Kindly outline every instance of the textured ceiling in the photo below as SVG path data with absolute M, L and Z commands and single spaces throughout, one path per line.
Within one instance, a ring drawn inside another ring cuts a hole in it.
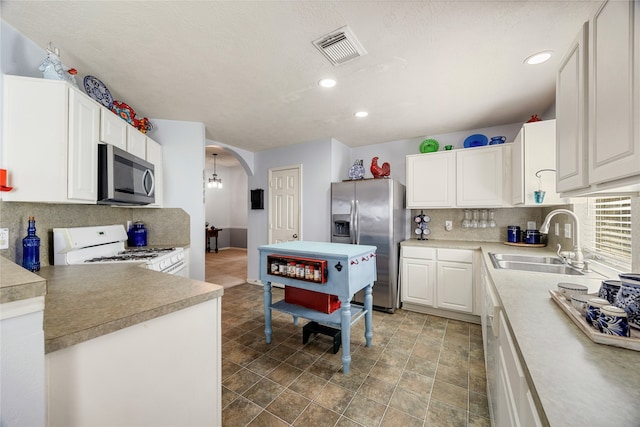
M 541 114 L 553 104 L 555 92 L 555 73 L 563 53 L 599 2 L 573 1 L 235 1 L 67 1 L 63 2 L 1 1 L 1 18 L 44 49 L 50 41 L 59 48 L 64 64 L 79 70 L 80 84 L 85 74 L 95 75 L 106 84 L 115 99 L 129 103 L 140 116 L 206 123 L 206 138 L 251 151 L 258 151 L 331 136 L 351 147 L 524 121 L 532 114 Z M 332 66 L 312 44 L 318 37 L 348 24 L 368 54 L 338 67 Z M 525 57 L 542 49 L 556 52 L 549 62 L 534 67 L 522 64 Z M 338 85 L 327 91 L 316 84 L 323 77 L 336 78 Z M 355 119 L 353 112 L 366 109 L 371 114 L 365 119 Z

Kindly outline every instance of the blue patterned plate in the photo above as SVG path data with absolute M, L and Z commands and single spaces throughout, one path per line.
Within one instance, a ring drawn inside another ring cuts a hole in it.
M 93 76 L 87 75 L 84 79 L 84 88 L 87 94 L 93 99 L 98 102 L 102 105 L 109 109 L 113 108 L 113 100 L 112 96 L 110 92 L 107 88 L 100 80 Z
M 465 148 L 469 148 L 488 145 L 487 144 L 488 142 L 488 138 L 484 135 L 480 134 L 473 134 L 466 138 L 464 142 L 464 146 Z

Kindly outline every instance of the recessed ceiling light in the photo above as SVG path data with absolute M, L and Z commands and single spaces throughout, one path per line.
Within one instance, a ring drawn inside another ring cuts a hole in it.
M 364 111 L 360 111 L 355 113 L 355 116 L 359 118 L 363 118 L 368 116 L 368 112 Z
M 543 51 L 534 54 L 526 58 L 524 62 L 527 64 L 532 65 L 536 65 L 547 61 L 552 55 L 552 51 Z
M 327 79 L 323 79 L 318 82 L 318 85 L 325 88 L 331 88 L 335 86 L 336 85 L 336 81 L 333 79 L 325 78 Z

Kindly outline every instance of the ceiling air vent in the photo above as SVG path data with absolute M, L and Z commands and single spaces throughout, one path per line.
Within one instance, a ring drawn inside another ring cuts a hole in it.
M 367 52 L 358 41 L 349 27 L 345 26 L 334 31 L 312 42 L 327 58 L 335 66 L 340 65 L 361 56 L 365 55 Z

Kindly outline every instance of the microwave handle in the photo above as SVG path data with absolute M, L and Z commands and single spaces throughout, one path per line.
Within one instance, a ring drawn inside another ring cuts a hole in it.
M 153 194 L 155 186 L 155 180 L 154 175 L 150 169 L 146 169 L 142 177 L 142 184 L 147 196 L 149 196 Z M 149 189 L 146 188 L 146 177 L 149 176 L 151 180 L 151 185 Z

